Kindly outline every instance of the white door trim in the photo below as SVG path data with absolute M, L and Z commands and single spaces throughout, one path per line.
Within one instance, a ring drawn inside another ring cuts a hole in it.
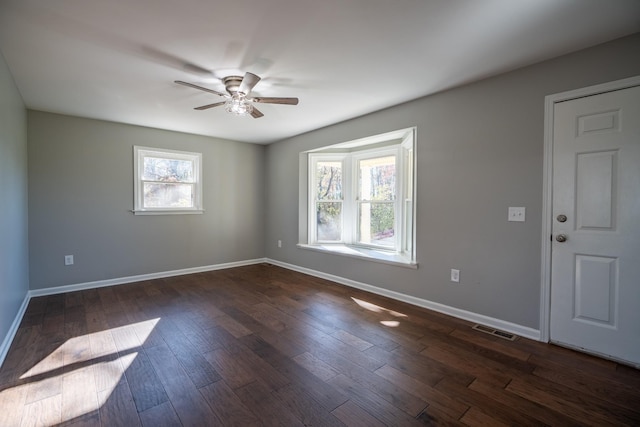
M 633 77 L 588 87 L 545 96 L 544 158 L 543 163 L 542 241 L 541 268 L 540 334 L 540 341 L 549 342 L 550 334 L 551 253 L 553 178 L 553 149 L 554 109 L 556 103 L 569 100 L 598 94 L 640 85 L 640 76 Z

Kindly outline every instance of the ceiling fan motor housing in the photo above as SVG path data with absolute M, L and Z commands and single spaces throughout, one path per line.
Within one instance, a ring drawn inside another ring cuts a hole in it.
M 243 77 L 239 76 L 227 76 L 222 80 L 228 93 L 232 95 L 237 92 L 243 79 Z

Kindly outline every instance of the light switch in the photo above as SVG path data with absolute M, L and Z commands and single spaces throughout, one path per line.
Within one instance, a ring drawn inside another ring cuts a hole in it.
M 508 210 L 508 221 L 523 222 L 525 221 L 525 207 L 509 207 Z

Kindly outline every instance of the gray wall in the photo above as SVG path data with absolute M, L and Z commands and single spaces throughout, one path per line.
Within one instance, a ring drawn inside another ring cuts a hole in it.
M 537 329 L 539 325 L 544 119 L 544 96 L 551 94 L 640 74 L 640 33 L 619 40 L 431 96 L 270 145 L 266 153 L 267 210 L 266 257 L 316 270 Z M 403 128 L 418 126 L 417 249 L 419 269 L 414 270 L 296 248 L 298 236 L 298 159 L 301 151 Z M 525 206 L 527 222 L 523 223 L 506 222 L 508 206 Z M 448 280 L 451 267 L 461 269 L 461 282 L 455 285 Z M 277 248 L 277 239 L 283 240 L 283 248 Z
M 43 288 L 260 258 L 264 256 L 264 147 L 212 138 L 34 111 L 28 111 L 28 128 L 30 266 L 31 290 Z M 130 211 L 133 207 L 133 145 L 203 152 L 204 207 L 206 211 L 203 215 L 134 216 Z M 73 266 L 64 266 L 64 255 L 71 254 L 76 258 Z
M 0 345 L 2 344 L 29 289 L 28 262 L 27 186 L 27 115 L 24 104 L 2 55 L 0 54 L 0 254 Z

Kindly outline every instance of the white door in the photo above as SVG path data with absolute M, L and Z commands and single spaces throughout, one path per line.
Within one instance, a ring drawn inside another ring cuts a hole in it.
M 640 366 L 640 86 L 629 88 L 557 103 L 554 108 L 553 151 L 553 208 L 551 284 L 550 337 L 552 341 Z

